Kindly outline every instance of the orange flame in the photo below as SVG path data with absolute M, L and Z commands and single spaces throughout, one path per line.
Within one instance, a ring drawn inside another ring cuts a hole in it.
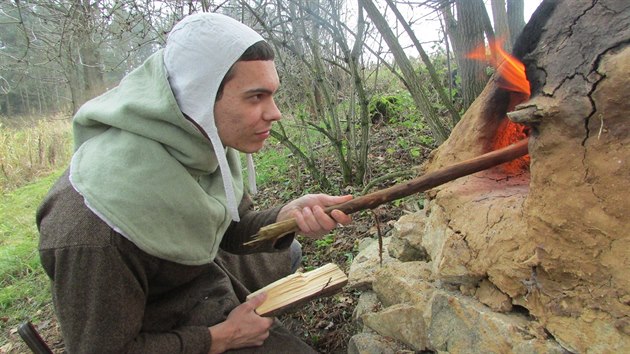
M 498 86 L 514 93 L 510 98 L 509 110 L 513 109 L 517 104 L 529 99 L 531 92 L 530 84 L 526 76 L 524 64 L 503 50 L 503 40 L 496 40 L 489 43 L 491 55 L 487 55 L 486 48 L 483 44 L 478 47 L 466 56 L 468 58 L 478 60 L 488 61 L 493 66 L 497 69 L 497 82 Z M 499 124 L 493 145 L 493 149 L 498 149 L 509 145 L 525 138 L 528 132 L 528 128 L 521 124 L 515 123 L 506 118 Z M 530 159 L 529 154 L 521 158 L 501 165 L 506 172 L 515 173 L 527 169 L 529 165 Z
M 523 93 L 527 96 L 524 100 L 528 99 L 531 93 L 530 86 L 525 73 L 525 67 L 523 63 L 503 50 L 503 39 L 490 41 L 489 46 L 491 55 L 486 55 L 486 48 L 483 43 L 467 55 L 467 58 L 479 60 L 488 61 L 491 65 L 497 69 L 497 73 L 499 78 L 498 85 L 503 88 L 510 91 Z

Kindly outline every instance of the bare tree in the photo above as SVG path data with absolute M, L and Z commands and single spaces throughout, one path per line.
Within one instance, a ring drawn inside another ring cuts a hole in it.
M 524 19 L 524 0 L 507 0 L 507 5 L 505 0 L 492 0 L 491 3 L 494 25 L 494 29 L 497 37 L 503 40 L 504 48 L 507 52 L 511 52 L 516 39 L 520 34 L 525 24 Z
M 431 83 L 434 89 L 437 93 L 441 101 L 446 107 L 451 117 L 452 128 L 460 119 L 459 114 L 453 105 L 451 100 L 447 95 L 430 58 L 424 50 L 420 42 L 409 24 L 392 0 L 385 0 L 394 13 L 397 19 L 403 26 L 419 54 L 428 72 L 431 79 Z
M 44 54 L 30 49 L 43 46 L 45 42 L 36 32 L 31 30 L 25 24 L 38 20 L 17 3 L 9 2 L 0 2 L 0 22 L 3 29 L 0 33 L 0 90 L 4 103 L 0 105 L 0 113 L 8 117 L 33 114 L 40 110 L 52 111 L 59 105 L 55 104 L 60 100 L 57 88 L 64 85 L 65 81 L 58 67 L 47 65 L 51 62 Z M 31 105 L 36 99 L 38 103 L 38 108 Z
M 0 48 L 0 74 L 7 79 L 8 92 L 14 92 L 19 87 L 30 85 L 37 87 L 54 73 L 56 79 L 55 88 L 66 86 L 63 91 L 69 93 L 72 112 L 76 111 L 82 103 L 114 85 L 130 68 L 134 67 L 156 49 L 164 40 L 164 35 L 178 18 L 176 11 L 178 7 L 183 8 L 183 1 L 161 3 L 126 0 L 107 1 L 103 0 L 32 0 L 27 2 L 3 2 L 0 18 L 10 25 L 10 31 L 17 35 L 12 47 Z M 33 88 L 27 90 L 35 95 L 37 90 Z M 197 3 L 187 0 L 188 5 Z
M 283 78 L 284 91 L 301 92 L 304 99 L 296 101 L 281 93 L 280 97 L 285 105 L 285 115 L 293 118 L 277 125 L 272 134 L 292 150 L 293 154 L 304 160 L 307 167 L 322 187 L 331 186 L 317 161 L 316 146 L 310 138 L 314 130 L 330 143 L 340 167 L 344 184 L 362 184 L 368 162 L 368 150 L 369 126 L 368 105 L 369 99 L 365 84 L 362 61 L 365 21 L 361 13 L 352 21 L 356 23 L 354 30 L 348 27 L 349 20 L 344 9 L 344 2 L 337 0 L 308 1 L 302 0 L 278 0 L 263 7 L 255 7 L 247 2 L 243 2 L 262 27 L 269 41 L 277 47 L 280 54 L 278 61 Z M 301 137 L 291 137 L 283 125 L 287 124 L 293 124 L 304 133 Z

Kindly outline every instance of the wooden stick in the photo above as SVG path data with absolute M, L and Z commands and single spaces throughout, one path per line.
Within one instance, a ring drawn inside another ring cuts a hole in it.
M 336 209 L 348 214 L 367 209 L 372 209 L 380 205 L 417 193 L 422 192 L 451 181 L 510 161 L 528 154 L 528 138 L 508 146 L 482 155 L 435 171 L 403 183 L 397 184 L 388 188 L 364 195 L 353 199 L 347 202 L 331 206 L 324 209 L 327 214 Z M 246 243 L 246 245 L 268 240 L 276 240 L 290 233 L 299 231 L 296 220 L 292 218 L 287 220 L 275 223 L 262 228 L 253 236 L 253 240 Z

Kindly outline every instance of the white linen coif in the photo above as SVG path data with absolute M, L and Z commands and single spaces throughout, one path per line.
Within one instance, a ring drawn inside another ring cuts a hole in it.
M 213 13 L 200 13 L 187 16 L 174 27 L 169 34 L 164 53 L 164 62 L 168 75 L 169 82 L 181 111 L 195 121 L 204 131 L 210 140 L 217 157 L 226 195 L 228 209 L 234 221 L 240 220 L 233 186 L 224 146 L 220 140 L 214 119 L 214 104 L 221 81 L 231 67 L 250 46 L 264 39 L 257 32 L 245 25 L 227 16 Z M 249 183 L 251 192 L 256 194 L 255 172 L 251 155 L 247 153 Z

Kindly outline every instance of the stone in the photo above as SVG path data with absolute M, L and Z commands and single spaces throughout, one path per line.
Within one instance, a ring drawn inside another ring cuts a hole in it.
M 533 354 L 538 353 L 563 354 L 567 351 L 553 340 L 542 337 L 538 331 L 533 330 L 530 322 L 524 316 L 515 314 L 504 314 L 493 312 L 489 308 L 470 298 L 441 290 L 436 290 L 429 304 L 425 310 L 424 316 L 427 320 L 426 329 L 430 349 L 438 351 L 447 351 L 453 353 L 512 353 Z
M 371 285 L 374 279 L 374 274 L 377 269 L 381 267 L 379 256 L 379 247 L 378 242 L 370 242 L 368 246 L 357 254 L 357 255 L 353 260 L 350 267 L 347 287 L 351 289 L 364 290 L 371 289 Z M 393 262 L 399 262 L 390 256 L 386 250 L 392 237 L 383 237 L 383 251 L 382 253 L 383 265 Z
M 475 285 L 471 284 L 463 284 L 459 286 L 459 290 L 462 295 L 470 296 L 474 296 L 477 290 L 477 288 Z
M 377 313 L 370 313 L 362 315 L 362 320 L 365 325 L 383 336 L 393 338 L 407 345 L 413 349 L 418 351 L 427 349 L 428 341 L 423 314 L 424 310 L 423 307 L 404 304 L 399 304 L 388 307 Z
M 353 311 L 352 319 L 360 326 L 362 326 L 361 316 L 365 314 L 379 311 L 382 307 L 382 306 L 375 292 L 367 290 L 369 291 L 365 291 L 360 295 L 356 305 Z
M 376 271 L 372 287 L 381 302 L 386 306 L 402 303 L 413 304 L 425 304 L 435 288 L 432 282 L 431 263 L 418 262 L 391 263 Z
M 475 293 L 475 297 L 482 303 L 489 307 L 494 311 L 499 312 L 508 312 L 512 310 L 512 306 L 511 299 L 507 295 L 502 292 L 488 280 L 484 279 L 480 284 L 476 292 Z
M 573 352 L 580 353 L 628 353 L 630 346 L 628 340 L 628 335 L 624 333 L 615 327 L 615 322 L 608 313 L 590 309 L 585 309 L 578 318 L 555 316 L 551 317 L 545 327 L 554 335 L 555 339 L 565 347 Z M 582 336 L 576 336 L 576 332 L 582 334 Z
M 390 256 L 403 262 L 420 260 L 425 261 L 429 260 L 428 254 L 422 245 L 422 235 L 424 231 L 423 222 L 426 218 L 423 213 L 418 212 L 416 213 L 408 214 L 401 217 L 398 221 L 394 223 L 392 231 L 392 239 L 388 248 Z
M 366 237 L 358 241 L 358 245 L 357 248 L 358 252 L 361 252 L 362 251 L 372 244 L 372 243 L 377 242 L 377 239 L 369 237 Z
M 392 339 L 381 336 L 377 334 L 364 333 L 360 333 L 351 337 L 350 341 L 349 339 L 347 354 L 396 354 L 403 353 L 405 348 L 402 344 Z
M 392 237 L 392 239 L 387 250 L 390 256 L 397 259 L 402 262 L 421 260 L 428 260 L 427 252 L 416 248 L 411 246 L 408 240 L 396 237 Z

